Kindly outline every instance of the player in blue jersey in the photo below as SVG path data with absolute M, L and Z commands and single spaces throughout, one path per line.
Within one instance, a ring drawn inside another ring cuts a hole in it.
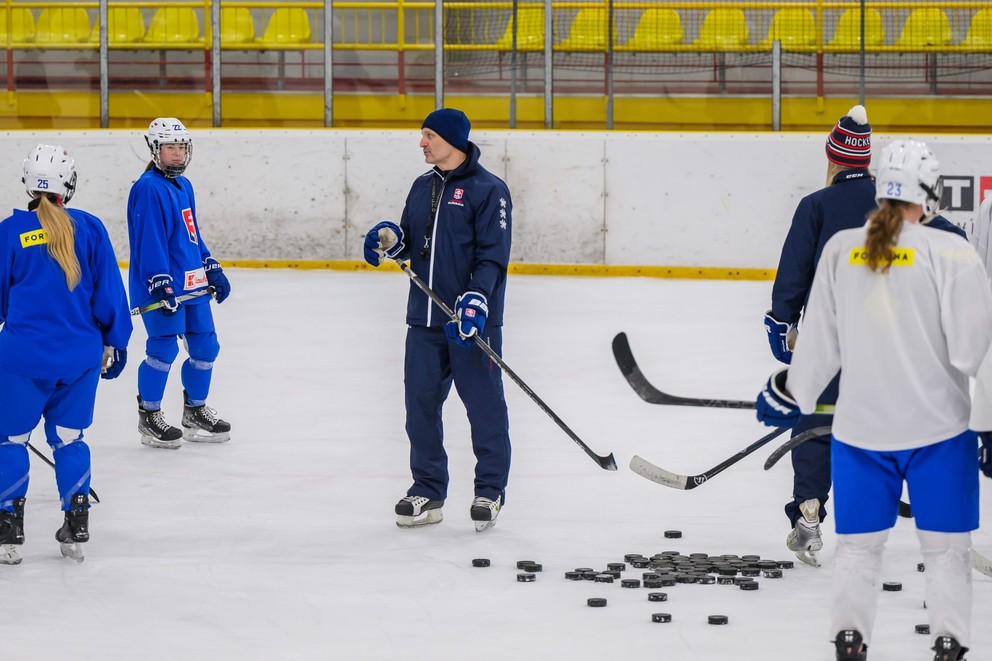
M 211 255 L 200 234 L 192 185 L 183 174 L 192 157 L 192 140 L 185 126 L 177 118 L 158 118 L 151 122 L 145 138 L 151 153 L 151 162 L 130 190 L 127 212 L 130 253 L 129 288 L 132 307 L 157 304 L 161 307 L 141 315 L 147 332 L 146 357 L 138 369 L 139 430 L 142 444 L 155 448 L 179 449 L 183 439 L 196 442 L 221 443 L 229 440 L 231 425 L 217 417 L 214 410 L 206 406 L 213 366 L 220 349 L 209 303 L 211 295 L 221 304 L 230 294 L 230 284 L 219 263 Z M 182 364 L 181 375 L 184 393 L 183 431 L 170 425 L 164 419 L 161 406 L 171 365 L 178 356 L 180 336 L 190 357 Z
M 408 302 L 404 378 L 406 397 L 406 429 L 411 444 L 410 463 L 414 483 L 395 507 L 398 527 L 411 527 L 440 523 L 448 485 L 447 455 L 443 446 L 442 407 L 453 382 L 467 410 L 476 462 L 473 502 L 469 513 L 479 533 L 493 526 L 505 498 L 511 451 L 501 371 L 475 343 L 476 336 L 487 342 L 498 355 L 501 351 L 504 294 L 510 250 L 512 205 L 506 184 L 479 164 L 481 150 L 469 140 L 470 122 L 462 111 L 445 107 L 429 114 L 422 124 L 420 147 L 432 169 L 414 181 L 399 224 L 383 220 L 366 234 L 363 257 L 373 266 L 379 266 L 385 258 L 410 259 L 410 266 L 456 313 L 460 321 L 452 321 L 412 282 Z
M 23 183 L 31 199 L 26 210 L 18 210 L 0 223 L 0 315 L 4 324 L 0 333 L 0 564 L 18 564 L 22 559 L 19 547 L 24 541 L 24 509 L 29 479 L 28 441 L 32 432 L 43 417 L 46 440 L 53 450 L 56 480 L 65 522 L 55 535 L 64 555 L 80 561 L 84 558 L 80 544 L 88 541 L 88 498 L 91 476 L 90 449 L 82 437 L 92 421 L 99 378 L 117 378 L 126 364 L 126 350 L 132 327 L 123 281 L 107 231 L 99 219 L 83 211 L 64 207 L 75 191 L 76 175 L 73 160 L 62 146 L 37 145 L 23 162 Z

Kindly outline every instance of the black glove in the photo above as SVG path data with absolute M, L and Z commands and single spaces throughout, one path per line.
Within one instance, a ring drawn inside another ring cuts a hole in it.
M 986 431 L 977 433 L 980 440 L 979 459 L 979 464 L 981 472 L 987 477 L 992 478 L 992 432 Z

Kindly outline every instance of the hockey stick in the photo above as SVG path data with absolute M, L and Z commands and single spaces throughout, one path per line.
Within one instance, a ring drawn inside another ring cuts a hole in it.
M 646 379 L 634 359 L 626 334 L 622 332 L 616 335 L 612 343 L 614 355 L 619 368 L 631 387 L 644 401 L 654 404 L 737 409 L 755 409 L 757 404 L 753 401 L 718 399 L 691 398 L 672 395 L 659 390 Z M 835 409 L 834 405 L 826 404 L 819 404 L 816 408 L 816 414 L 833 414 Z
M 773 467 L 784 455 L 790 452 L 796 447 L 806 441 L 816 437 L 817 436 L 806 436 L 803 432 L 792 438 L 788 441 L 777 448 L 771 453 L 765 463 L 764 468 L 766 471 Z M 913 516 L 910 504 L 900 500 L 898 515 L 903 518 L 913 518 Z M 826 429 L 827 433 L 816 435 L 819 436 L 826 436 L 830 431 L 830 427 L 818 429 Z
M 164 307 L 164 301 L 159 301 L 142 307 L 135 307 L 130 310 L 130 315 L 135 316 L 159 309 Z M 187 294 L 179 295 L 175 300 L 179 303 L 206 295 L 213 295 L 214 291 L 211 287 Z
M 55 465 L 53 461 L 49 460 L 45 455 L 28 442 L 27 447 L 36 455 L 40 458 L 53 469 L 55 469 Z M 99 503 L 100 500 L 95 491 L 90 487 L 89 494 L 95 502 Z
M 594 453 L 589 446 L 585 444 L 521 378 L 517 376 L 494 350 L 476 334 L 474 338 L 476 345 L 486 353 L 550 418 L 591 458 L 602 468 L 606 470 L 617 470 L 617 464 L 612 453 L 606 456 L 601 456 Z M 399 260 L 394 260 L 415 285 L 419 288 L 453 321 L 458 321 L 458 317 L 444 302 L 406 263 Z

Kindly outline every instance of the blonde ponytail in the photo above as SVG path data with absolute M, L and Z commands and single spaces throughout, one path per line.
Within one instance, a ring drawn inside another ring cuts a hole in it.
M 869 218 L 866 243 L 867 263 L 870 269 L 875 272 L 880 270 L 883 274 L 888 271 L 892 260 L 892 251 L 896 244 L 902 227 L 903 217 L 902 208 L 905 203 L 888 199 L 882 199 L 879 207 Z
M 57 262 L 64 272 L 68 289 L 72 291 L 79 283 L 81 276 L 81 268 L 75 251 L 74 228 L 74 222 L 64 208 L 53 203 L 47 195 L 41 195 L 37 211 L 37 215 L 42 228 L 47 238 L 47 248 L 50 256 Z

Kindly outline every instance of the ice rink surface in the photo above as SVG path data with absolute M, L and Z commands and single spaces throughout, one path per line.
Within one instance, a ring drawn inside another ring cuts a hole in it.
M 580 567 L 602 569 L 629 553 L 698 552 L 795 559 L 783 544 L 789 527 L 781 508 L 791 496 L 791 466 L 786 459 L 767 473 L 761 467 L 775 442 L 695 490 L 681 492 L 648 481 L 627 469 L 634 453 L 677 473 L 701 473 L 767 433 L 750 411 L 657 406 L 642 402 L 622 378 L 609 348 L 616 333 L 625 330 L 642 371 L 659 388 L 682 396 L 751 399 L 777 364 L 769 354 L 761 319 L 769 303 L 772 283 L 510 276 L 503 355 L 510 367 L 598 454 L 615 454 L 620 471 L 602 471 L 506 376 L 514 456 L 506 504 L 494 529 L 477 535 L 469 519 L 474 461 L 463 407 L 453 389 L 444 416 L 451 480 L 443 524 L 405 531 L 394 525 L 393 506 L 410 485 L 401 378 L 408 279 L 402 273 L 229 270 L 234 295 L 214 311 L 222 347 L 209 404 L 234 425 L 231 443 L 156 450 L 141 446 L 136 429 L 136 368 L 143 356 L 144 329 L 137 323 L 124 376 L 101 384 L 95 422 L 86 437 L 93 450 L 93 487 L 103 501 L 91 509 L 91 541 L 82 565 L 61 558 L 53 535 L 61 522 L 53 472 L 33 456 L 22 565 L 0 568 L 0 653 L 4 659 L 166 659 L 502 660 L 830 661 L 829 596 L 834 547 L 833 517 L 825 524 L 824 568 L 796 567 L 777 580 L 761 578 L 758 592 L 721 585 L 676 585 L 664 604 L 647 601 L 648 590 L 565 580 L 564 572 Z M 870 661 L 931 660 L 928 637 L 913 633 L 925 621 L 921 559 L 911 521 L 900 520 L 888 541 L 882 581 L 902 581 L 902 592 L 882 592 Z M 975 573 L 973 661 L 992 660 L 992 580 Z M 164 405 L 170 423 L 180 424 L 181 386 L 174 367 Z M 516 562 L 525 558 L 544 564 L 534 583 L 517 583 Z M 992 534 L 985 528 L 974 534 L 975 548 L 992 556 Z M 706 624 L 710 613 L 730 616 L 726 627 Z M 587 608 L 589 597 L 607 597 L 607 608 Z M 655 612 L 672 613 L 668 625 L 651 622 Z M 472 558 L 490 558 L 489 568 L 472 568 Z M 983 507 L 988 511 L 990 483 L 983 479 Z M 666 529 L 681 529 L 683 539 L 664 539 Z M 643 570 L 628 567 L 623 577 L 640 578 Z M 39 429 L 32 443 L 48 452 Z

